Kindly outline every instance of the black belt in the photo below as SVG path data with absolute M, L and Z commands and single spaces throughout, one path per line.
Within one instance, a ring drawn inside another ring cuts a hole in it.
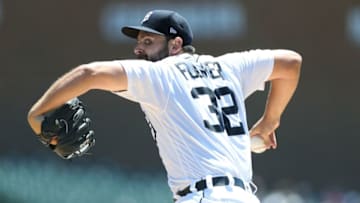
M 230 182 L 228 177 L 226 176 L 221 176 L 219 177 L 212 177 L 212 182 L 213 186 L 224 186 L 229 185 Z M 201 191 L 207 188 L 206 179 L 204 179 L 195 183 L 195 187 L 197 191 Z M 177 195 L 182 196 L 180 197 L 187 195 L 187 194 L 193 192 L 190 190 L 190 186 L 187 186 L 186 188 L 182 190 L 177 192 Z M 245 191 L 245 185 L 243 181 L 241 179 L 237 178 L 234 177 L 234 185 L 243 188 Z

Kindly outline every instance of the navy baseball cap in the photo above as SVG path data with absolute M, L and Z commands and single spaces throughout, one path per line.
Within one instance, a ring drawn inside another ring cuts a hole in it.
M 122 28 L 122 33 L 129 37 L 133 38 L 137 38 L 139 31 L 143 31 L 157 34 L 169 37 L 173 37 L 180 36 L 183 40 L 183 46 L 192 44 L 193 35 L 189 24 L 185 18 L 176 12 L 168 10 L 154 10 L 147 13 L 141 22 L 141 26 L 126 26 Z

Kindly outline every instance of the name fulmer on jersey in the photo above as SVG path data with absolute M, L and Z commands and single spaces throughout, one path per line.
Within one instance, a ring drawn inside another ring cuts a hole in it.
M 224 79 L 223 75 L 222 74 L 222 70 L 220 64 L 217 62 L 213 62 L 195 63 L 185 62 L 181 62 L 176 64 L 175 65 L 185 78 L 187 80 L 191 79 L 204 78 L 210 78 L 215 79 L 220 78 Z

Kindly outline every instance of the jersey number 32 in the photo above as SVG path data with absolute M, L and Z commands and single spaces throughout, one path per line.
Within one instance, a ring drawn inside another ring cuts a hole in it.
M 238 108 L 234 92 L 230 88 L 226 87 L 221 87 L 214 90 L 207 87 L 195 87 L 197 88 L 192 88 L 191 93 L 192 97 L 197 100 L 201 96 L 208 96 L 212 104 L 208 106 L 210 112 L 216 115 L 218 122 L 218 124 L 211 125 L 208 120 L 203 120 L 205 127 L 210 130 L 216 132 L 222 132 L 226 131 L 229 136 L 232 136 L 245 134 L 244 128 L 242 123 L 240 122 L 233 126 L 231 124 L 229 117 L 232 116 L 236 116 L 237 120 L 241 120 L 238 113 Z M 218 102 L 221 98 L 226 96 L 230 96 L 231 104 L 227 106 L 220 106 L 219 108 Z

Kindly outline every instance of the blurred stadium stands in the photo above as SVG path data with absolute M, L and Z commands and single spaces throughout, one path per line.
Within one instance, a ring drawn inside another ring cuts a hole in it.
M 172 196 L 167 185 L 165 173 L 157 172 L 142 171 L 132 172 L 128 171 L 106 164 L 89 165 L 85 166 L 76 164 L 76 161 L 72 162 L 60 162 L 49 159 L 47 160 L 28 160 L 12 158 L 0 160 L 0 203 L 66 203 L 97 203 L 101 202 L 114 203 L 168 203 L 172 202 Z M 360 202 L 360 193 L 352 190 L 346 190 L 342 188 L 325 188 L 321 190 L 313 190 L 310 182 L 300 182 L 292 183 L 287 180 L 279 180 L 276 187 L 266 190 L 266 183 L 261 181 L 258 183 L 259 190 L 257 194 L 262 203 L 356 203 Z
M 0 203 L 93 202 L 125 203 L 142 202 L 171 202 L 171 195 L 166 183 L 166 176 L 149 130 L 137 105 L 110 94 L 94 91 L 83 97 L 89 107 L 93 118 L 98 143 L 93 151 L 93 156 L 74 162 L 61 162 L 38 142 L 26 123 L 26 114 L 32 104 L 59 75 L 79 64 L 97 60 L 109 60 L 132 57 L 133 41 L 122 38 L 119 29 L 124 24 L 133 24 L 140 20 L 145 12 L 153 8 L 167 8 L 184 12 L 194 27 L 194 44 L 199 52 L 217 55 L 225 52 L 259 48 L 285 48 L 297 50 L 304 58 L 302 77 L 294 99 L 285 113 L 278 134 L 279 149 L 254 157 L 254 175 L 259 188 L 258 195 L 264 203 L 360 203 L 360 187 L 359 132 L 360 96 L 358 92 L 360 70 L 359 66 L 360 50 L 360 4 L 359 0 L 327 1 L 323 0 L 313 1 L 293 0 L 271 1 L 238 0 L 218 1 L 206 0 L 193 2 L 189 0 L 178 2 L 133 0 L 129 1 L 110 0 L 104 1 L 8 0 L 0 0 L 0 104 L 2 108 L 0 146 Z M 265 93 L 249 97 L 247 102 L 249 123 L 253 124 L 262 113 Z

